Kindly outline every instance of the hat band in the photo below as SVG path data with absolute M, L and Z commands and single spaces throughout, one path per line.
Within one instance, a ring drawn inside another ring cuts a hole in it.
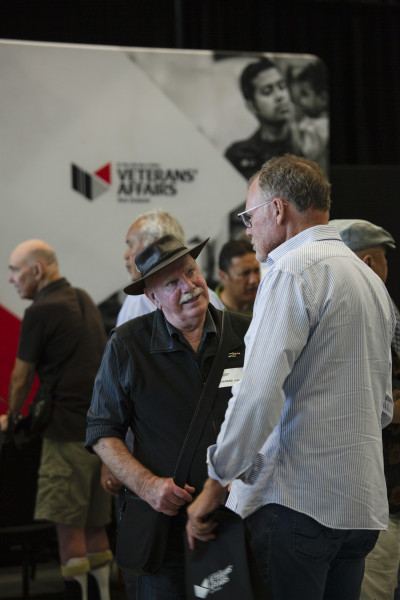
M 188 249 L 184 246 L 180 246 L 182 247 L 176 249 L 176 248 L 172 251 L 165 253 L 164 252 L 162 256 L 160 256 L 158 260 L 154 263 L 146 270 L 142 273 L 138 267 L 137 265 L 136 267 L 137 271 L 141 274 L 142 278 L 148 276 L 146 275 L 159 265 L 167 260 L 179 252 Z

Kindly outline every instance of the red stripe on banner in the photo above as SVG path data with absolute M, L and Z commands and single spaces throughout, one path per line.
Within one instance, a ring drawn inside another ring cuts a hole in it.
M 1 341 L 0 348 L 0 397 L 7 402 L 0 401 L 0 415 L 8 411 L 8 392 L 11 374 L 14 364 L 17 352 L 20 332 L 21 320 L 11 313 L 0 304 L 0 337 Z M 36 376 L 28 401 L 25 405 L 22 413 L 26 415 L 28 403 L 31 401 L 38 386 L 38 380 Z

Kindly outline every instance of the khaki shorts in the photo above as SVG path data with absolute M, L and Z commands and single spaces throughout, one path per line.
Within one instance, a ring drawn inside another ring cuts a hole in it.
M 60 442 L 44 438 L 43 442 L 35 510 L 35 519 L 46 519 L 56 523 L 70 525 L 78 527 L 103 526 L 109 524 L 111 517 L 112 497 L 104 491 L 100 484 L 101 461 L 97 456 L 88 452 L 84 446 L 84 442 Z

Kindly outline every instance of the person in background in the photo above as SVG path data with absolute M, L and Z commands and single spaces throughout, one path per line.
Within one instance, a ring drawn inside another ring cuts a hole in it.
M 239 172 L 247 179 L 260 169 L 263 163 L 273 156 L 279 156 L 289 152 L 299 152 L 297 128 L 294 117 L 294 108 L 284 76 L 276 65 L 266 57 L 261 57 L 260 59 L 247 65 L 240 76 L 240 87 L 247 107 L 259 122 L 259 129 L 248 139 L 235 142 L 229 146 L 225 153 L 226 157 Z
M 88 414 L 87 447 L 94 450 L 118 480 L 157 510 L 171 516 L 168 545 L 161 570 L 154 574 L 137 577 L 137 600 L 180 600 L 185 598 L 183 537 L 186 515 L 183 508 L 199 490 L 206 477 L 205 450 L 211 439 L 215 441 L 227 404 L 232 383 L 241 377 L 244 355 L 244 337 L 250 321 L 249 317 L 236 313 L 225 313 L 232 327 L 221 330 L 222 312 L 209 304 L 208 287 L 195 261 L 208 239 L 193 248 L 187 248 L 175 236 L 167 235 L 156 240 L 137 255 L 135 262 L 142 276 L 125 288 L 126 294 L 139 295 L 145 293 L 147 298 L 155 304 L 157 310 L 131 320 L 116 328 L 109 341 L 95 382 L 91 407 Z M 202 391 L 222 335 L 228 337 L 228 349 L 223 360 L 224 370 L 209 419 L 204 429 L 184 488 L 177 487 L 172 478 L 177 458 Z M 128 426 L 133 432 L 133 454 L 125 442 Z M 132 536 L 132 544 L 142 543 Z
M 241 216 L 259 260 L 268 262 L 269 267 L 260 284 L 246 341 L 246 357 L 242 378 L 236 385 L 216 444 L 208 449 L 208 478 L 202 492 L 188 508 L 187 534 L 190 546 L 194 547 L 196 538 L 205 541 L 214 537 L 212 517 L 205 520 L 226 498 L 228 485 L 232 483 L 227 505 L 245 518 L 253 553 L 272 598 L 282 600 L 290 598 L 358 600 L 363 576 L 365 557 L 375 544 L 379 531 L 387 528 L 388 512 L 382 454 L 382 429 L 392 420 L 391 369 L 391 344 L 396 322 L 391 300 L 383 283 L 342 241 L 336 228 L 329 224 L 330 186 L 325 174 L 316 163 L 304 158 L 287 155 L 270 159 L 249 182 L 246 210 Z
M 101 463 L 98 457 L 88 455 L 84 447 L 87 411 L 90 404 L 94 380 L 107 341 L 101 316 L 96 306 L 86 292 L 73 288 L 65 278 L 61 277 L 55 251 L 43 240 L 32 239 L 21 243 L 11 253 L 9 264 L 10 273 L 9 282 L 13 283 L 20 297 L 33 302 L 26 310 L 22 322 L 17 356 L 11 377 L 8 414 L 0 417 L 1 430 L 11 429 L 28 397 L 36 372 L 40 381 L 52 387 L 52 412 L 50 421 L 44 431 L 35 512 L 35 518 L 53 521 L 56 527 L 66 600 L 109 600 L 109 580 L 112 555 L 106 528 L 111 519 L 111 501 L 100 485 L 100 473 Z
M 365 569 L 361 590 L 360 600 L 392 600 L 397 586 L 397 578 L 400 560 L 400 499 L 399 495 L 400 489 L 400 362 L 399 357 L 400 323 L 397 309 L 394 305 L 397 316 L 396 333 L 392 343 L 393 373 L 393 392 L 394 406 L 392 423 L 382 431 L 384 463 L 389 509 L 389 517 L 388 530 L 380 532 L 376 545 L 366 558 Z M 381 227 L 365 220 L 349 219 L 339 219 L 330 221 L 337 228 L 344 243 L 386 283 L 388 271 L 386 255 L 387 248 L 395 249 L 395 241 L 391 234 Z
M 219 269 L 218 273 L 222 283 L 215 290 L 217 294 L 222 301 L 226 309 L 246 313 L 251 315 L 260 280 L 260 265 L 256 258 L 252 246 L 248 240 L 230 240 L 222 246 L 219 255 Z

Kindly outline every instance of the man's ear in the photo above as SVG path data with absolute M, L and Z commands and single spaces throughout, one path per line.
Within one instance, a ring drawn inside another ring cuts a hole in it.
M 144 293 L 146 296 L 157 308 L 161 309 L 161 305 L 160 303 L 153 292 L 147 288 L 144 288 Z
M 44 265 L 40 262 L 35 262 L 34 267 L 34 276 L 37 281 L 39 281 L 43 278 L 45 271 Z
M 277 197 L 273 199 L 273 204 L 276 211 L 276 221 L 278 225 L 281 225 L 286 217 L 288 205 L 284 200 L 278 197 Z
M 371 254 L 366 254 L 362 259 L 362 260 L 368 267 L 372 268 L 372 266 L 373 258 Z
M 219 277 L 222 283 L 225 284 L 229 279 L 229 275 L 224 271 L 220 269 L 219 268 L 218 273 Z

